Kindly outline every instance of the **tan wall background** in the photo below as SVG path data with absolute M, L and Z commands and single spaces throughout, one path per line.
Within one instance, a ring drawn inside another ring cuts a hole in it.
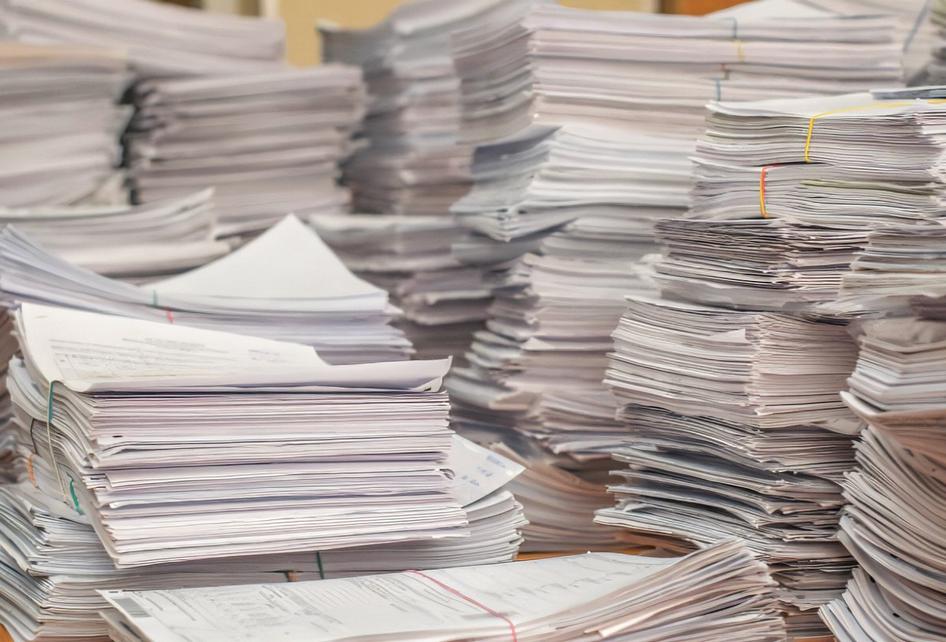
M 264 0 L 263 7 L 265 14 L 272 16 L 279 15 L 285 19 L 287 27 L 289 61 L 298 65 L 310 65 L 318 62 L 318 47 L 315 25 L 320 19 L 331 20 L 343 26 L 356 28 L 372 26 L 383 19 L 391 9 L 400 4 L 400 0 Z M 641 10 L 654 11 L 659 3 L 655 0 L 562 0 L 564 5 L 604 10 Z

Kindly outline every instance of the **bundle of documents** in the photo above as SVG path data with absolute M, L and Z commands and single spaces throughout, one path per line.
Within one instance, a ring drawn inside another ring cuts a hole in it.
M 125 205 L 41 206 L 14 208 L 0 208 L 0 226 L 12 226 L 62 259 L 101 274 L 122 278 L 145 279 L 176 273 L 203 265 L 228 253 L 231 247 L 226 243 L 214 240 L 216 212 L 213 190 L 203 190 L 186 196 L 138 206 Z
M 389 291 L 406 315 L 402 325 L 422 356 L 460 356 L 468 346 L 473 332 L 481 327 L 492 286 L 481 283 L 481 270 L 462 266 L 452 254 L 451 246 L 463 236 L 463 228 L 447 214 L 452 203 L 469 191 L 471 147 L 457 142 L 460 124 L 459 85 L 450 52 L 450 34 L 502 2 L 495 0 L 424 0 L 399 5 L 384 22 L 371 29 L 345 30 L 322 24 L 323 56 L 327 59 L 361 66 L 370 96 L 368 114 L 361 131 L 365 144 L 344 167 L 344 181 L 353 191 L 354 209 L 374 216 L 313 217 L 312 223 L 351 268 Z
M 363 116 L 364 93 L 358 68 L 337 65 L 325 65 L 311 69 L 289 69 L 206 78 L 162 79 L 143 82 L 135 89 L 136 114 L 127 140 L 130 171 L 137 200 L 147 202 L 214 185 L 219 214 L 218 235 L 233 235 L 265 229 L 291 211 L 303 217 L 313 212 L 347 210 L 349 194 L 336 184 L 340 163 L 349 153 L 349 137 Z
M 819 227 L 789 223 L 779 218 L 761 218 L 705 220 L 687 218 L 664 221 L 657 225 L 658 238 L 663 242 L 663 255 L 656 265 L 654 279 L 664 296 L 712 305 L 745 309 L 781 310 L 793 312 L 808 310 L 838 298 L 842 279 L 857 254 L 867 243 L 869 228 L 851 229 L 840 227 Z
M 941 461 L 934 462 L 881 431 L 870 428 L 863 432 L 858 448 L 858 469 L 848 475 L 844 483 L 845 497 L 849 503 L 842 516 L 840 538 L 859 564 L 843 596 L 821 608 L 822 617 L 838 640 L 844 642 L 866 642 L 872 640 L 940 640 L 946 637 L 946 525 L 940 509 L 946 499 L 946 469 Z
M 120 137 L 130 115 L 130 109 L 117 104 L 131 78 L 125 53 L 118 50 L 90 47 L 23 44 L 0 40 L 0 79 L 3 89 L 0 99 L 0 112 L 4 125 L 0 134 L 2 161 L 0 165 L 0 207 L 23 207 L 88 203 L 110 204 L 128 202 L 122 175 L 117 168 L 121 161 Z
M 704 122 L 704 104 L 709 100 L 794 96 L 900 82 L 900 53 L 893 40 L 894 17 L 842 15 L 790 1 L 761 1 L 721 14 L 702 18 L 568 9 L 554 4 L 509 2 L 473 17 L 454 37 L 454 62 L 462 80 L 463 139 L 478 144 L 473 163 L 474 188 L 450 209 L 471 234 L 453 247 L 456 258 L 483 271 L 482 282 L 496 284 L 485 330 L 478 332 L 467 355 L 470 367 L 457 369 L 448 382 L 457 428 L 475 438 L 490 434 L 507 441 L 511 432 L 534 441 L 564 471 L 597 483 L 613 452 L 628 438 L 625 425 L 614 417 L 618 405 L 601 383 L 612 343 L 610 335 L 624 308 L 624 295 L 652 292 L 651 262 L 641 260 L 656 249 L 654 226 L 685 214 L 691 182 L 689 157 Z M 830 371 L 830 393 L 818 388 L 827 381 L 815 379 L 807 403 L 833 408 L 826 415 L 811 412 L 820 421 L 842 417 L 853 423 L 836 396 L 854 359 L 850 341 L 844 370 Z M 732 391 L 733 422 L 750 421 L 739 411 L 745 391 Z M 532 529 L 546 526 L 525 502 Z M 792 426 L 808 419 L 778 415 Z M 837 57 L 825 65 L 825 51 Z M 581 542 L 560 542 L 567 548 Z
M 896 29 L 894 38 L 902 52 L 902 62 L 905 78 L 910 85 L 931 84 L 926 71 L 937 35 L 937 29 L 931 17 L 936 0 L 804 0 L 808 5 L 829 11 L 849 15 L 888 14 L 896 17 Z
M 649 558 L 603 553 L 495 565 L 316 582 L 195 590 L 136 592 L 111 590 L 104 595 L 113 609 L 106 614 L 114 640 L 164 642 L 192 639 L 214 642 L 235 639 L 261 641 L 279 637 L 317 642 L 350 639 L 498 640 L 549 641 L 588 639 L 603 640 L 727 641 L 741 639 L 762 642 L 782 640 L 785 633 L 778 618 L 772 615 L 772 583 L 762 565 L 737 543 L 731 542 L 682 558 Z
M 896 227 L 878 229 L 869 234 L 866 248 L 858 254 L 843 277 L 838 301 L 823 306 L 826 311 L 839 314 L 876 315 L 895 313 L 905 314 L 912 311 L 929 318 L 946 319 L 946 244 L 946 226 L 905 225 Z
M 116 569 L 87 519 L 26 482 L 0 487 L 0 571 L 0 597 L 5 605 L 0 620 L 17 639 L 92 638 L 107 636 L 107 628 L 99 613 L 108 606 L 98 590 L 151 590 L 324 579 L 414 569 L 430 569 L 511 561 L 515 557 L 523 521 L 520 507 L 503 485 L 521 469 L 512 462 L 455 437 L 447 466 L 454 474 L 453 495 L 465 506 L 471 531 L 470 538 L 434 540 L 326 551 L 316 551 L 149 566 L 145 569 Z M 31 478 L 49 474 L 47 462 L 35 456 L 27 443 L 22 453 Z
M 7 306 L 26 301 L 156 321 L 167 324 L 205 328 L 311 345 L 330 363 L 363 363 L 406 359 L 413 352 L 409 340 L 389 323 L 398 310 L 389 304 L 387 292 L 354 276 L 309 227 L 290 216 L 240 249 L 205 266 L 177 276 L 139 286 L 103 277 L 44 251 L 12 227 L 0 232 L 0 291 Z
M 140 75 L 148 77 L 171 77 L 235 73 L 249 70 L 266 71 L 280 66 L 284 53 L 285 29 L 282 22 L 215 12 L 206 12 L 148 0 L 123 0 L 117 3 L 112 0 L 5 0 L 0 7 L 0 32 L 4 37 L 29 42 L 61 42 L 113 47 L 127 51 L 133 67 Z
M 469 346 L 473 332 L 480 328 L 490 301 L 493 287 L 482 270 L 462 264 L 453 254 L 452 248 L 463 236 L 462 228 L 449 216 L 365 214 L 311 216 L 310 223 L 351 270 L 390 293 L 394 304 L 404 312 L 398 323 L 413 344 L 419 358 L 460 357 Z
M 59 494 L 76 513 L 86 514 L 118 568 L 132 568 L 154 564 L 465 536 L 468 523 L 442 467 L 451 447 L 446 393 L 439 390 L 450 361 L 411 361 L 339 366 L 326 365 L 310 346 L 24 303 L 16 312 L 16 330 L 23 358 L 10 364 L 9 384 L 21 443 L 35 443 L 35 451 L 50 464 L 47 474 L 33 468 L 38 486 L 48 494 Z
M 848 390 L 841 393 L 844 400 L 853 411 L 886 438 L 892 438 L 915 454 L 933 460 L 937 467 L 946 468 L 946 444 L 943 425 L 946 409 L 943 398 L 946 387 L 946 369 L 941 365 L 946 354 L 946 322 L 908 317 L 869 320 L 863 323 L 857 366 L 848 381 Z
M 459 83 L 451 58 L 450 35 L 480 15 L 503 3 L 499 0 L 421 0 L 397 6 L 378 26 L 362 30 L 340 29 L 332 25 L 321 25 L 324 59 L 362 66 L 371 99 L 363 130 L 367 145 L 357 153 L 345 169 L 345 179 L 354 191 L 356 211 L 390 214 L 443 215 L 452 203 L 468 190 L 471 148 L 457 143 L 460 122 Z
M 842 15 L 790 0 L 762 0 L 705 17 L 575 10 L 548 3 L 509 2 L 473 21 L 454 38 L 454 63 L 462 81 L 463 139 L 480 143 L 509 136 L 534 124 L 545 125 L 579 122 L 608 123 L 639 128 L 643 122 L 651 134 L 691 138 L 703 128 L 703 105 L 710 100 L 749 100 L 769 96 L 801 96 L 892 85 L 901 81 L 900 46 L 895 40 L 896 17 L 892 15 Z
M 617 495 L 618 505 L 598 512 L 598 522 L 654 536 L 678 538 L 700 547 L 731 537 L 740 537 L 768 563 L 781 586 L 779 597 L 793 635 L 817 634 L 823 628 L 815 609 L 841 592 L 853 562 L 835 537 L 842 500 L 839 482 L 853 464 L 852 436 L 862 425 L 838 397 L 856 361 L 856 345 L 843 325 L 810 321 L 780 313 L 734 310 L 642 296 L 628 297 L 627 309 L 614 333 L 614 348 L 605 380 L 621 406 L 620 418 L 630 432 L 625 446 L 614 449 L 615 458 L 625 466 L 613 473 L 619 479 L 610 489 Z

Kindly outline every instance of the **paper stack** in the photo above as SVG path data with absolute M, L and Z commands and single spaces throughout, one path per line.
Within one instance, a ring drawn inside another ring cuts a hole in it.
M 656 228 L 665 250 L 654 271 L 663 300 L 633 297 L 617 331 L 607 381 L 625 407 L 621 413 L 634 434 L 634 445 L 616 450 L 616 458 L 628 465 L 613 488 L 619 498 L 618 507 L 600 512 L 599 521 L 659 535 L 676 536 L 701 546 L 734 535 L 744 537 L 770 564 L 783 589 L 780 595 L 794 636 L 819 632 L 813 609 L 836 596 L 852 563 L 834 533 L 838 523 L 842 475 L 855 466 L 850 441 L 868 415 L 852 404 L 860 420 L 838 402 L 856 353 L 844 319 L 867 313 L 875 316 L 894 306 L 903 311 L 922 294 L 935 310 L 941 234 L 941 143 L 933 132 L 945 113 L 935 90 L 891 91 L 823 98 L 711 104 L 707 132 L 698 142 L 692 207 L 686 219 L 661 221 Z M 848 385 L 877 392 L 877 383 L 903 377 L 916 384 L 911 396 L 930 390 L 923 357 L 910 357 L 893 366 L 889 348 L 865 339 L 862 345 L 863 378 L 856 374 Z M 906 345 L 924 333 L 898 329 Z
M 454 38 L 454 58 L 462 80 L 463 139 L 478 143 L 473 168 L 474 188 L 451 209 L 471 236 L 454 246 L 458 259 L 483 269 L 483 283 L 496 283 L 486 329 L 477 333 L 467 356 L 470 367 L 456 370 L 449 383 L 457 427 L 468 434 L 508 437 L 511 430 L 541 445 L 561 469 L 598 483 L 611 455 L 628 437 L 624 423 L 616 419 L 617 403 L 601 384 L 612 343 L 610 336 L 623 311 L 625 295 L 652 293 L 650 262 L 641 260 L 656 249 L 654 226 L 686 212 L 691 179 L 690 155 L 704 123 L 704 105 L 708 100 L 804 95 L 899 81 L 899 52 L 892 39 L 893 17 L 842 16 L 795 2 L 762 1 L 714 16 L 696 17 L 574 10 L 543 2 L 525 8 L 512 2 L 474 21 Z M 532 529 L 541 526 L 525 501 Z M 838 55 L 826 66 L 822 61 L 828 49 Z M 559 546 L 568 549 L 582 542 L 562 540 Z
M 362 66 L 370 98 L 369 110 L 362 132 L 365 144 L 344 167 L 344 179 L 353 192 L 355 210 L 372 215 L 312 217 L 311 222 L 353 270 L 390 291 L 396 304 L 404 310 L 402 326 L 418 349 L 418 354 L 432 357 L 461 356 L 475 330 L 481 328 L 492 286 L 483 282 L 482 270 L 460 264 L 451 247 L 463 238 L 463 229 L 448 213 L 450 205 L 469 190 L 472 147 L 458 143 L 460 121 L 459 82 L 451 59 L 450 34 L 504 3 L 493 0 L 424 0 L 398 6 L 381 25 L 365 30 L 343 30 L 323 24 L 324 58 Z
M 11 227 L 0 233 L 0 291 L 7 307 L 26 301 L 149 320 L 313 345 L 329 363 L 360 363 L 408 359 L 412 351 L 409 340 L 389 323 L 398 310 L 389 304 L 387 292 L 354 276 L 311 229 L 289 216 L 284 221 L 231 254 L 205 266 L 171 278 L 138 286 L 103 277 L 49 254 Z
M 462 354 L 469 345 L 473 332 L 481 327 L 492 292 L 492 284 L 485 282 L 480 269 L 462 264 L 452 253 L 453 244 L 462 238 L 463 233 L 451 216 L 440 216 L 382 214 L 314 215 L 309 222 L 350 269 L 365 279 L 390 292 L 394 303 L 404 311 L 398 322 L 416 349 L 418 358 L 439 358 Z
M 763 566 L 736 543 L 732 542 L 680 559 L 658 559 L 600 553 L 489 566 L 368 577 L 324 582 L 196 590 L 141 592 L 111 591 L 105 595 L 114 610 L 107 613 L 114 640 L 163 642 L 195 637 L 211 642 L 240 638 L 261 641 L 280 637 L 325 642 L 352 638 L 377 639 L 485 640 L 508 639 L 525 641 L 594 639 L 599 640 L 659 639 L 671 642 L 697 638 L 709 642 L 749 639 L 761 642 L 780 640 L 785 636 L 778 619 L 771 614 L 772 586 Z
M 10 391 L 24 444 L 37 435 L 39 454 L 50 462 L 50 479 L 39 479 L 39 486 L 49 493 L 58 492 L 78 512 L 86 513 L 117 567 L 300 550 L 326 550 L 350 546 L 463 535 L 467 518 L 449 492 L 451 484 L 440 469 L 450 447 L 446 394 L 437 391 L 448 361 L 419 361 L 330 367 L 308 346 L 23 303 L 16 315 L 16 330 L 24 360 L 10 365 Z M 35 422 L 46 422 L 38 437 Z
M 128 138 L 130 172 L 138 201 L 149 202 L 214 185 L 219 215 L 218 236 L 233 235 L 265 229 L 292 211 L 302 217 L 314 212 L 347 211 L 349 194 L 337 184 L 340 163 L 349 153 L 349 137 L 362 118 L 364 95 L 359 69 L 340 65 L 324 65 L 310 70 L 280 69 L 210 78 L 161 79 L 142 82 L 135 90 L 136 113 Z
M 529 126 L 577 122 L 608 123 L 638 127 L 648 121 L 652 134 L 691 138 L 703 128 L 703 105 L 710 100 L 746 100 L 769 96 L 797 96 L 832 93 L 900 82 L 900 50 L 894 39 L 895 17 L 878 15 L 841 15 L 789 0 L 764 0 L 703 17 L 575 10 L 548 3 L 507 3 L 485 18 L 472 22 L 455 37 L 454 60 L 462 81 L 463 139 L 482 143 L 513 135 Z
M 795 615 L 789 625 L 794 633 L 816 632 L 820 623 L 812 610 L 838 594 L 853 563 L 835 537 L 842 500 L 839 481 L 854 462 L 850 434 L 859 427 L 837 396 L 855 360 L 856 348 L 842 326 L 806 321 L 774 313 L 744 312 L 632 296 L 615 334 L 615 347 L 606 381 L 623 407 L 621 417 L 631 431 L 628 445 L 615 449 L 615 458 L 627 467 L 614 473 L 621 480 L 609 488 L 619 499 L 617 507 L 599 511 L 598 522 L 658 536 L 676 537 L 702 547 L 737 535 L 769 564 L 782 587 L 780 597 L 785 609 Z
M 223 74 L 253 70 L 269 71 L 283 58 L 285 30 L 282 22 L 214 12 L 206 12 L 145 0 L 123 0 L 120 4 L 109 0 L 5 0 L 0 7 L 0 28 L 6 37 L 29 42 L 64 42 L 100 46 L 104 45 L 126 50 L 134 68 L 141 76 L 158 77 Z
M 347 210 L 349 194 L 335 183 L 340 173 L 338 163 L 350 153 L 348 138 L 364 114 L 364 93 L 358 69 L 335 65 L 306 70 L 289 68 L 284 62 L 284 25 L 279 21 L 203 12 L 145 0 L 127 0 L 117 7 L 109 0 L 50 0 L 39 3 L 11 0 L 0 7 L 0 26 L 10 38 L 31 41 L 108 45 L 126 49 L 138 82 L 132 95 L 136 110 L 129 136 L 127 154 L 135 200 L 149 202 L 216 186 L 219 205 L 219 236 L 261 231 L 287 214 Z
M 0 208 L 0 226 L 12 226 L 64 260 L 104 275 L 135 280 L 152 280 L 162 275 L 173 274 L 205 264 L 228 253 L 231 247 L 226 243 L 214 240 L 216 212 L 213 190 L 203 190 L 186 196 L 139 206 L 122 205 L 100 206 L 39 206 L 19 208 Z
M 363 69 L 370 102 L 362 133 L 366 140 L 366 146 L 354 156 L 345 169 L 345 181 L 353 188 L 356 211 L 392 214 L 443 215 L 454 201 L 468 191 L 471 147 L 458 144 L 458 131 L 460 122 L 459 83 L 451 58 L 450 39 L 452 33 L 502 3 L 497 0 L 421 0 L 399 6 L 380 24 L 370 29 L 344 30 L 332 25 L 322 25 L 323 55 L 326 60 L 358 65 Z
M 99 613 L 108 606 L 98 590 L 151 590 L 324 579 L 374 573 L 503 562 L 513 560 L 520 540 L 517 530 L 523 524 L 521 509 L 503 484 L 521 468 L 456 436 L 446 465 L 454 474 L 453 495 L 465 506 L 470 526 L 470 538 L 453 538 L 327 551 L 317 551 L 150 566 L 143 569 L 116 569 L 87 519 L 26 482 L 0 487 L 0 513 L 4 517 L 0 530 L 0 597 L 6 606 L 0 620 L 18 639 L 46 639 L 59 636 L 84 639 L 107 636 L 107 628 Z M 21 449 L 31 477 L 51 474 L 45 461 L 35 456 L 28 444 Z
M 843 397 L 850 407 L 870 425 L 863 433 L 857 447 L 857 470 L 849 474 L 844 482 L 845 496 L 849 503 L 842 516 L 840 538 L 860 565 L 843 597 L 822 608 L 822 617 L 840 641 L 881 639 L 932 640 L 946 637 L 946 528 L 939 508 L 946 499 L 946 449 L 944 445 L 946 370 L 942 365 L 946 347 L 946 323 L 901 316 L 864 322 L 859 361 Z
M 23 44 L 0 40 L 0 78 L 4 89 L 0 98 L 0 111 L 4 124 L 0 139 L 3 160 L 0 166 L 0 207 L 21 207 L 91 203 L 127 203 L 127 192 L 122 185 L 123 176 L 117 168 L 121 161 L 120 137 L 130 115 L 129 108 L 117 105 L 130 79 L 126 56 L 119 50 L 89 47 Z

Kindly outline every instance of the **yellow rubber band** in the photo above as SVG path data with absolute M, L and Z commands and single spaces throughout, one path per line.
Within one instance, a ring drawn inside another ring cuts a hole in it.
M 916 104 L 917 101 L 878 101 L 878 102 L 844 108 L 828 111 L 813 115 L 809 120 L 805 142 L 803 155 L 805 163 L 811 163 L 810 156 L 810 149 L 815 121 L 824 117 L 839 114 L 874 109 L 878 109 L 890 107 L 900 107 Z M 924 101 L 930 103 L 946 102 L 941 99 Z

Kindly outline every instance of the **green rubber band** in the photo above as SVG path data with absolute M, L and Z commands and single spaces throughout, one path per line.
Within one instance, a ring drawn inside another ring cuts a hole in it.
M 320 579 L 325 579 L 325 576 L 323 564 L 320 552 L 316 551 L 316 558 Z
M 158 307 L 158 294 L 156 290 L 152 290 L 152 306 L 154 307 Z
M 83 512 L 80 507 L 79 502 L 75 488 L 74 480 L 70 478 L 69 488 L 70 492 L 73 502 L 75 510 L 81 515 Z
M 67 499 L 67 495 L 66 488 L 61 475 L 60 467 L 56 461 L 52 437 L 54 388 L 56 383 L 62 383 L 55 380 L 51 380 L 49 386 L 47 404 L 47 419 L 46 423 L 47 431 L 47 439 L 50 452 L 50 457 L 51 463 L 56 473 L 63 499 Z

